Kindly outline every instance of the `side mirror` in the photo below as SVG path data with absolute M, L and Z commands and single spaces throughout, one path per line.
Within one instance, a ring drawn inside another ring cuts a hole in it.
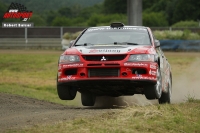
M 160 41 L 159 40 L 155 40 L 155 47 L 160 47 Z
M 69 47 L 70 49 L 73 44 L 75 40 L 71 40 L 69 44 Z

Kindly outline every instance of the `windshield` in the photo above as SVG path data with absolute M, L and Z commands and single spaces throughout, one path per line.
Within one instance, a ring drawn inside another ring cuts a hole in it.
M 140 45 L 151 45 L 150 39 L 149 36 L 147 29 L 145 29 L 143 28 L 138 30 L 137 28 L 123 29 L 115 29 L 109 28 L 105 27 L 107 28 L 91 28 L 86 31 L 79 39 L 76 43 L 75 46 L 80 46 L 85 45 L 83 46 L 92 45 L 112 45 L 116 44 L 127 45 L 135 44 Z

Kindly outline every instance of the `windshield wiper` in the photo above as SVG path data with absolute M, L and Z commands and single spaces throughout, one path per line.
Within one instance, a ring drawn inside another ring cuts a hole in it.
M 75 44 L 75 46 L 84 46 L 93 45 L 95 44 L 89 43 L 85 43 L 83 44 Z
M 130 45 L 140 45 L 136 43 L 126 42 L 114 42 L 114 45 L 125 45 L 123 44 Z

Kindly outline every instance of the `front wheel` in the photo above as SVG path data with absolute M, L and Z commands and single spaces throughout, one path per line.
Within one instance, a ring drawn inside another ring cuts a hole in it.
M 61 100 L 73 100 L 75 97 L 77 93 L 77 89 L 73 87 L 69 86 L 59 85 L 57 85 L 57 91 L 58 95 Z
M 162 93 L 162 78 L 160 68 L 158 68 L 157 71 L 157 81 L 156 85 L 146 87 L 145 90 L 145 97 L 150 100 L 155 99 L 159 99 L 161 97 Z
M 171 78 L 168 84 L 168 87 L 167 92 L 163 92 L 161 98 L 157 101 L 159 101 L 159 104 L 171 103 L 171 99 L 172 89 Z
M 81 97 L 82 105 L 85 106 L 94 106 L 96 98 L 97 97 L 93 94 L 88 92 L 81 92 Z

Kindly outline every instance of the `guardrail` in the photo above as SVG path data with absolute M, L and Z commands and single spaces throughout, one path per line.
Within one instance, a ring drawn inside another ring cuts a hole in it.
M 61 43 L 63 34 L 66 32 L 72 33 L 76 32 L 81 31 L 87 27 L 35 27 L 33 28 L 0 28 L 0 49 L 5 48 L 13 49 L 16 48 L 37 48 L 35 49 L 41 48 L 39 49 L 47 48 L 51 48 L 61 49 L 62 47 Z M 200 40 L 161 40 L 161 47 L 163 50 L 182 51 L 200 51 Z M 181 28 L 161 27 L 151 27 L 152 31 L 159 30 L 183 30 L 188 29 L 192 31 L 193 32 L 199 32 L 200 34 L 200 28 Z
M 72 33 L 79 32 L 77 31 L 81 31 L 86 28 L 84 27 L 36 27 L 32 28 L 0 28 L 0 38 L 31 38 L 62 38 L 63 34 L 67 32 Z
M 71 33 L 75 33 L 76 32 L 81 31 L 87 27 L 35 27 L 33 28 L 0 28 L 0 38 L 34 38 L 62 38 L 63 34 L 67 32 Z M 160 31 L 165 30 L 183 30 L 187 29 L 193 32 L 197 32 L 200 33 L 200 28 L 180 28 L 162 27 L 151 27 L 151 28 L 153 31 L 158 30 Z
M 35 49 L 61 49 L 62 47 L 61 43 L 61 39 L 59 38 L 31 38 L 27 39 L 21 38 L 0 38 L 0 49 L 22 49 L 26 48 Z
M 26 48 L 35 49 L 62 49 L 61 41 L 63 41 L 59 38 L 30 38 L 26 39 L 22 38 L 0 38 L 0 49 L 22 49 Z M 169 50 L 172 51 L 200 51 L 200 40 L 160 40 L 161 48 L 165 51 Z
M 163 50 L 178 51 L 200 51 L 200 40 L 160 40 L 161 47 Z

